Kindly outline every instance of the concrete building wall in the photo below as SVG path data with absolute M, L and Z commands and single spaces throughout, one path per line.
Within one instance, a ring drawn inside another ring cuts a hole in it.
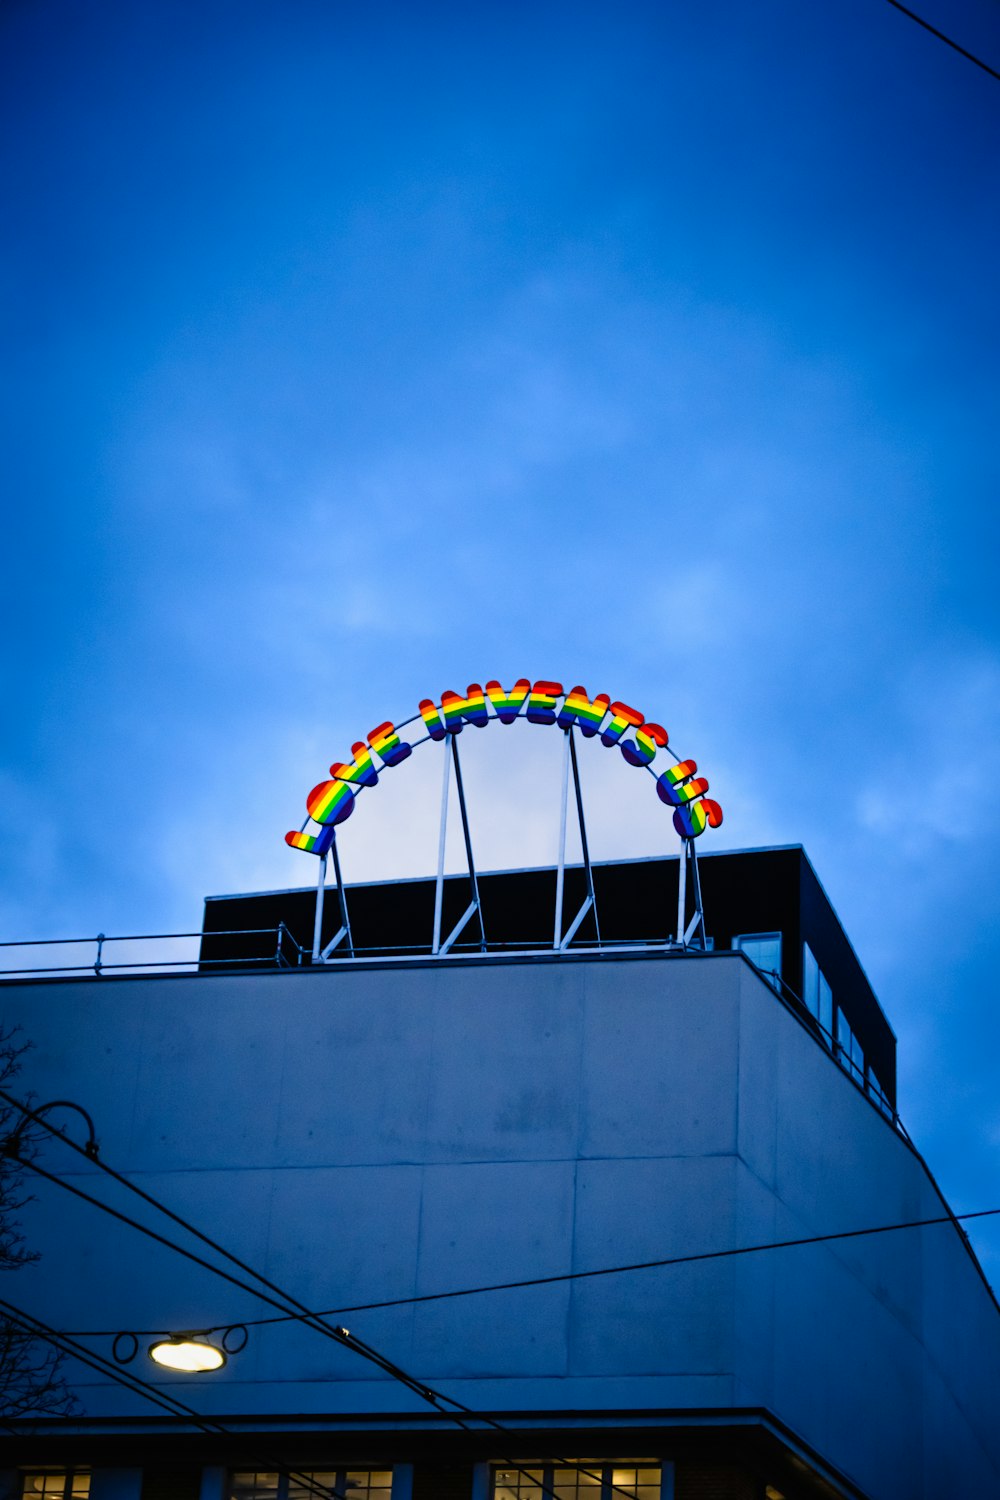
M 2 1012 L 36 1044 L 24 1063 L 23 1090 L 79 1100 L 95 1115 L 103 1158 L 310 1304 L 322 1309 L 935 1215 L 942 1205 L 920 1161 L 806 1030 L 738 956 L 428 965 L 5 986 Z M 1000 1493 L 1000 1444 L 993 1426 L 1000 1383 L 1000 1318 L 956 1229 L 949 1226 L 398 1308 L 338 1313 L 337 1319 L 410 1371 L 478 1409 L 559 1411 L 765 1408 L 874 1497 Z M 45 1258 L 7 1293 L 60 1328 L 190 1328 L 266 1315 L 268 1308 L 41 1182 L 25 1224 Z M 221 1374 L 173 1385 L 206 1413 L 407 1412 L 416 1400 L 349 1352 L 292 1323 L 257 1331 Z M 137 1201 L 56 1143 L 44 1147 L 43 1163 L 132 1214 Z M 142 1413 L 142 1402 L 83 1374 L 80 1389 L 91 1413 Z

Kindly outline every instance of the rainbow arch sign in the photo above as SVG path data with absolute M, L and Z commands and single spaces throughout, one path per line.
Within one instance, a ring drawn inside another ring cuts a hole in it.
M 419 745 L 457 735 L 467 726 L 483 729 L 494 723 L 508 726 L 521 717 L 533 725 L 556 726 L 568 734 L 577 729 L 585 739 L 599 738 L 603 747 L 618 751 L 628 765 L 652 774 L 658 799 L 672 810 L 674 830 L 684 839 L 692 839 L 724 822 L 721 805 L 705 796 L 710 786 L 693 759 L 680 760 L 668 747 L 669 735 L 662 725 L 647 720 L 641 711 L 602 692 L 591 699 L 585 688 L 577 685 L 567 692 L 559 682 L 520 678 L 508 692 L 497 680 L 470 685 L 464 696 L 448 689 L 437 702 L 421 699 L 416 713 L 397 727 L 391 720 L 380 724 L 352 746 L 352 761 L 330 765 L 330 778 L 317 784 L 306 798 L 307 818 L 299 830 L 286 833 L 285 840 L 290 847 L 323 857 L 333 844 L 336 828 L 353 814 L 357 795 L 364 789 L 377 787 L 380 775 L 401 765 Z M 419 739 L 402 740 L 401 731 L 419 724 Z M 673 761 L 662 768 L 654 764 L 663 751 Z

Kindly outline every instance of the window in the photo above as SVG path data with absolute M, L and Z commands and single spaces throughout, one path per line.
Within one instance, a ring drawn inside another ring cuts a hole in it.
M 25 1473 L 23 1477 L 22 1496 L 27 1500 L 68 1500 L 86 1500 L 90 1493 L 90 1472 L 82 1470 L 48 1470 Z
M 780 976 L 782 965 L 782 935 L 779 931 L 770 933 L 752 933 L 736 935 L 733 939 L 733 946 L 735 950 L 744 952 L 759 969 L 763 970 L 766 974 Z M 778 978 L 773 978 L 768 980 L 776 991 L 780 992 L 780 984 Z
M 834 1018 L 834 1011 L 832 989 L 820 970 L 819 977 L 819 1011 L 818 1018 L 820 1025 L 823 1029 L 828 1045 L 833 1046 Z
M 890 1101 L 869 1063 L 866 1072 L 866 1086 L 870 1096 L 880 1110 L 887 1118 L 892 1119 L 894 1112 Z
M 348 1470 L 298 1471 L 293 1469 L 289 1475 L 270 1471 L 237 1471 L 230 1476 L 229 1500 L 305 1500 L 309 1497 L 318 1500 L 317 1491 L 323 1491 L 346 1500 L 390 1500 L 392 1470 Z
M 818 1022 L 824 1034 L 823 1039 L 829 1047 L 833 1045 L 833 1002 L 832 991 L 807 942 L 803 944 L 803 1000 L 809 1010 Z
M 581 1460 L 571 1465 L 526 1465 L 521 1469 L 500 1465 L 494 1468 L 492 1500 L 610 1500 L 660 1500 L 662 1467 L 658 1460 L 631 1459 L 611 1462 Z
M 865 1084 L 865 1064 L 863 1052 L 859 1042 L 849 1025 L 844 1014 L 838 1007 L 836 1013 L 836 1053 L 841 1065 L 860 1083 Z

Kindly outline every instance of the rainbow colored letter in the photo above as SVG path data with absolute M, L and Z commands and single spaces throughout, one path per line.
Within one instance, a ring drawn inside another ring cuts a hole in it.
M 534 683 L 528 700 L 527 719 L 531 722 L 541 724 L 551 724 L 556 722 L 555 701 L 563 692 L 563 686 L 558 683 L 539 680 Z
M 327 853 L 333 842 L 335 831 L 333 825 L 329 825 L 320 829 L 319 833 L 315 835 L 297 831 L 291 831 L 285 834 L 285 841 L 290 847 L 321 856 Z
M 618 743 L 629 727 L 637 728 L 643 725 L 645 720 L 644 714 L 626 704 L 616 701 L 610 705 L 611 719 L 601 734 L 601 744 L 609 748 Z
M 522 677 L 516 683 L 510 694 L 506 694 L 498 681 L 494 680 L 487 682 L 486 691 L 497 718 L 503 724 L 510 724 L 516 719 L 530 691 L 530 681 Z
M 682 838 L 698 837 L 707 826 L 720 827 L 723 821 L 723 814 L 720 804 L 710 799 L 706 799 L 676 809 L 673 814 L 673 824 L 675 829 Z
M 709 783 L 703 778 L 695 778 L 694 774 L 697 770 L 697 763 L 691 759 L 671 767 L 658 778 L 656 784 L 658 797 L 666 804 L 675 807 L 681 807 L 704 794 L 709 788 Z
M 449 690 L 442 693 L 441 706 L 446 731 L 455 734 L 460 733 L 463 727 L 463 719 L 477 727 L 485 727 L 488 723 L 488 716 L 482 687 L 478 684 L 470 684 L 466 698 Z
M 635 741 L 622 740 L 619 745 L 623 757 L 630 765 L 642 767 L 650 765 L 655 757 L 657 748 L 664 748 L 668 742 L 668 732 L 660 725 L 647 723 L 637 728 Z
M 411 755 L 412 749 L 408 743 L 401 742 L 392 722 L 388 721 L 369 731 L 368 742 L 371 750 L 380 757 L 386 767 L 394 767 Z
M 420 700 L 419 710 L 426 728 L 432 740 L 439 741 L 445 738 L 446 731 L 440 720 L 436 706 L 431 699 Z
M 598 694 L 592 702 L 583 686 L 576 686 L 567 694 L 563 706 L 558 715 L 557 722 L 560 728 L 568 729 L 577 723 L 584 737 L 590 738 L 597 734 L 608 710 L 610 700 L 607 694 Z
M 340 781 L 363 786 L 376 786 L 378 779 L 369 749 L 365 742 L 357 742 L 351 747 L 354 758 L 353 766 L 335 762 L 330 766 L 330 775 Z
M 323 782 L 313 788 L 306 800 L 307 810 L 311 818 L 319 824 L 333 826 L 345 822 L 354 810 L 354 793 L 345 781 L 335 779 Z

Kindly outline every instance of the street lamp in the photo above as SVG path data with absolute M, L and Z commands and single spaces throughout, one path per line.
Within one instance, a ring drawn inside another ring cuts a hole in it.
M 227 1362 L 227 1356 L 221 1348 L 189 1336 L 177 1335 L 151 1343 L 147 1350 L 148 1356 L 152 1361 L 165 1368 L 182 1373 L 199 1373 L 217 1370 Z

